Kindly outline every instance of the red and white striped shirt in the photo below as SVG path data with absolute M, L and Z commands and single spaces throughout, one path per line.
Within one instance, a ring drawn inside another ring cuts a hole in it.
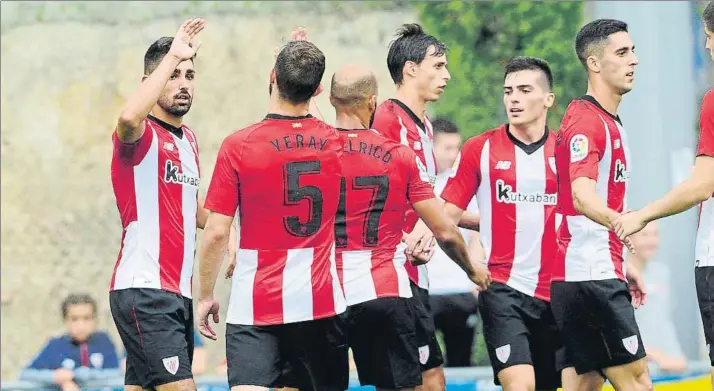
M 195 135 L 188 127 L 175 128 L 149 115 L 144 122 L 145 129 L 140 139 L 133 143 L 122 143 L 114 131 L 113 136 L 114 149 L 111 167 L 112 184 L 123 227 L 121 247 L 111 280 L 110 291 L 131 288 L 147 288 L 162 289 L 191 298 L 193 268 L 196 245 L 198 194 L 200 177 L 198 151 Z
M 441 195 L 443 199 L 465 210 L 475 193 L 481 218 L 480 232 L 488 266 L 493 280 L 533 297 L 543 300 L 550 300 L 550 268 L 555 251 L 555 210 L 557 202 L 557 186 L 554 155 L 555 143 L 555 134 L 547 129 L 542 139 L 527 146 L 509 133 L 507 124 L 467 140 L 455 162 L 455 169 Z
M 405 266 L 407 262 L 402 241 L 402 230 L 406 211 L 411 209 L 412 204 L 436 197 L 423 164 L 410 148 L 391 141 L 372 130 L 339 130 L 344 143 L 343 170 L 340 204 L 336 218 L 335 229 L 338 274 L 343 286 L 348 306 L 380 298 L 391 297 L 412 297 L 409 281 Z
M 433 149 L 434 136 L 432 126 L 427 116 L 423 123 L 417 115 L 402 102 L 395 99 L 388 99 L 378 106 L 374 117 L 373 128 L 386 138 L 411 148 L 421 160 L 426 169 L 431 185 L 435 185 L 436 177 L 436 162 Z M 429 289 L 427 265 L 414 266 L 411 262 L 407 262 L 406 267 L 410 280 L 423 289 Z M 419 219 L 414 210 L 410 209 L 407 213 L 403 231 L 410 233 Z
M 699 220 L 697 230 L 695 253 L 696 267 L 709 267 L 714 266 L 714 193 L 713 196 L 701 204 Z M 697 156 L 705 156 L 714 157 L 714 89 L 711 89 L 705 96 L 703 100 L 700 116 L 700 137 L 697 152 Z
M 228 216 L 234 216 L 238 207 L 240 215 L 240 230 L 236 264 L 232 279 L 232 286 L 226 323 L 246 325 L 271 325 L 306 321 L 334 316 L 345 311 L 346 303 L 336 271 L 334 222 L 340 195 L 342 142 L 334 128 L 311 116 L 291 117 L 269 114 L 264 120 L 232 134 L 225 139 L 220 149 L 205 203 L 207 209 Z
M 571 182 L 580 177 L 586 177 L 596 181 L 596 193 L 606 203 L 608 208 L 620 213 L 626 210 L 626 196 L 630 155 L 626 134 L 618 118 L 613 116 L 601 107 L 593 97 L 586 96 L 575 100 L 568 106 L 562 122 L 562 127 L 557 137 L 556 160 L 559 175 L 558 180 L 558 212 L 561 216 L 562 220 L 558 230 L 558 250 L 556 254 L 553 281 L 591 281 L 617 278 L 625 281 L 624 253 L 626 249 L 614 232 L 578 213 L 573 203 Z

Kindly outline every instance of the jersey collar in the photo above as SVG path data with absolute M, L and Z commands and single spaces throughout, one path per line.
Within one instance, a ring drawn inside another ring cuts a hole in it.
M 619 116 L 620 115 L 614 115 L 602 107 L 602 106 L 593 96 L 589 95 L 585 95 L 580 98 L 579 99 L 587 101 L 598 107 L 601 110 L 614 120 L 617 121 L 622 127 L 622 122 Z
M 184 134 L 182 127 L 176 127 L 161 120 L 150 114 L 146 117 L 148 118 L 159 125 L 164 129 L 171 133 L 180 139 L 183 137 L 183 132 Z
M 523 150 L 526 154 L 530 155 L 542 147 L 546 142 L 549 136 L 550 131 L 546 125 L 545 130 L 543 137 L 537 141 L 527 144 L 516 138 L 510 131 L 509 124 L 505 124 L 505 128 L 507 135 L 512 142 L 518 147 Z

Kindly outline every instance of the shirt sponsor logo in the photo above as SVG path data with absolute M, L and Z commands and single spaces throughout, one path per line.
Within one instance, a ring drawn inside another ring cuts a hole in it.
M 174 165 L 171 160 L 166 160 L 164 180 L 167 183 L 173 183 L 191 186 L 194 187 L 199 187 L 200 179 L 196 177 L 190 176 L 185 174 L 180 171 L 180 165 Z
M 630 175 L 626 168 L 625 164 L 619 159 L 617 159 L 615 163 L 615 167 L 614 182 L 618 183 L 622 182 L 626 182 L 629 178 Z
M 515 192 L 512 187 L 504 182 L 504 181 L 500 179 L 496 181 L 496 197 L 498 202 L 507 203 L 534 203 L 548 205 L 557 205 L 557 194 L 543 193 L 538 192 L 528 193 Z

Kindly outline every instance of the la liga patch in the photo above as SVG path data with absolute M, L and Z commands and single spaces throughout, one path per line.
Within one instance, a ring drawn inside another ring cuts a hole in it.
M 586 136 L 581 134 L 577 134 L 571 139 L 570 146 L 570 162 L 572 163 L 584 160 L 588 153 L 588 140 Z

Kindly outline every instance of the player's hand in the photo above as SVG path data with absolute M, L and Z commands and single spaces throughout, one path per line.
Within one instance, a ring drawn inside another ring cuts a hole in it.
M 645 304 L 646 300 L 646 291 L 644 281 L 640 272 L 638 268 L 628 264 L 626 276 L 628 286 L 632 299 L 632 306 L 636 309 Z
M 212 315 L 213 321 L 216 325 L 219 321 L 219 302 L 212 297 L 205 299 L 199 299 L 197 305 L 197 311 L 198 327 L 200 334 L 210 339 L 215 340 L 217 339 L 217 335 L 211 326 L 209 320 L 209 315 Z
M 433 234 L 422 220 L 419 220 L 412 231 L 403 238 L 407 246 L 406 254 L 416 256 L 423 252 L 432 244 Z
M 471 281 L 475 283 L 480 291 L 487 290 L 491 283 L 491 274 L 486 266 L 479 262 L 480 263 L 472 263 L 474 273 L 468 277 L 472 280 Z
M 54 371 L 53 376 L 54 383 L 63 387 L 65 384 L 72 383 L 74 378 L 74 374 L 72 370 L 65 368 L 59 368 Z
M 631 235 L 636 233 L 643 229 L 647 224 L 640 211 L 634 211 L 632 212 L 622 214 L 613 224 L 614 231 L 621 240 L 624 241 Z
M 191 59 L 196 54 L 202 43 L 195 38 L 205 27 L 205 21 L 201 18 L 196 18 L 194 19 L 189 19 L 182 24 L 174 38 L 171 46 L 169 50 L 169 54 L 182 61 Z
M 415 266 L 423 265 L 429 262 L 433 256 L 435 252 L 435 247 L 433 244 L 429 244 L 422 252 L 414 255 L 407 255 L 407 259 Z

